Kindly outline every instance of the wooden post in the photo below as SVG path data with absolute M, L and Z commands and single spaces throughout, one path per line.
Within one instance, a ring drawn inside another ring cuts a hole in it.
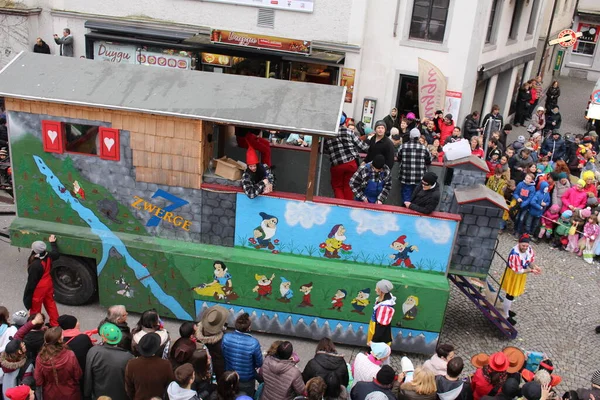
M 314 196 L 316 179 L 315 179 L 318 155 L 319 140 L 318 136 L 313 135 L 312 137 L 311 150 L 309 164 L 309 170 L 307 186 L 306 199 L 308 201 L 312 201 Z

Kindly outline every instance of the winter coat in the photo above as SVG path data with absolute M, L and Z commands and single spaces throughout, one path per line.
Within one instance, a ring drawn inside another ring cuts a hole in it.
M 532 96 L 530 90 L 528 90 L 521 88 L 518 93 L 517 100 L 517 109 L 518 109 L 523 113 L 525 113 L 529 106 L 529 101 L 531 100 Z
M 440 142 L 443 146 L 446 142 L 446 139 L 450 137 L 455 127 L 455 125 L 453 121 L 450 126 L 443 122 L 440 125 Z
M 319 350 L 313 359 L 309 360 L 302 374 L 304 382 L 308 382 L 312 378 L 318 376 L 323 378 L 327 382 L 327 376 L 330 374 L 336 374 L 339 384 L 345 387 L 349 384 L 349 377 L 347 365 L 343 355 L 335 353 L 320 352 Z
M 223 336 L 222 345 L 222 349 L 225 362 L 225 370 L 229 371 L 234 370 L 238 373 L 241 382 L 247 382 L 256 379 L 256 370 L 262 366 L 263 362 L 263 356 L 261 350 L 260 344 L 257 339 L 247 333 L 243 333 L 236 330 L 235 332 L 228 333 Z
M 77 329 L 71 329 L 69 330 L 64 330 L 63 333 L 64 341 L 68 346 L 75 354 L 83 373 L 85 373 L 85 369 L 87 353 L 93 346 L 92 342 L 89 336 L 81 332 Z
M 172 381 L 169 385 L 167 389 L 168 399 L 171 400 L 198 400 L 199 398 L 197 394 L 194 390 L 182 388 L 179 385 L 176 381 Z
M 375 135 L 369 140 L 369 148 L 367 152 L 366 158 L 364 159 L 365 163 L 372 162 L 376 156 L 380 154 L 384 156 L 385 160 L 385 164 L 391 169 L 393 168 L 395 160 L 395 147 L 391 139 L 385 136 L 378 141 Z
M 491 392 L 494 387 L 488 379 L 484 376 L 482 368 L 478 368 L 475 373 L 471 379 L 471 386 L 473 394 L 473 400 L 480 400 L 480 398 L 487 395 Z M 501 392 L 501 387 L 498 391 L 498 393 Z
M 20 385 L 23 384 L 35 387 L 35 381 L 33 375 L 34 366 L 31 360 L 27 358 L 26 354 L 20 356 L 18 360 L 14 361 L 10 361 L 6 359 L 6 355 L 4 352 L 0 354 L 0 365 L 2 369 L 3 375 L 2 379 L 0 379 L 0 383 L 2 386 L 2 393 L 5 399 L 7 399 L 6 394 L 7 390 Z
M 551 87 L 547 90 L 546 95 L 546 109 L 551 109 L 553 105 L 556 105 L 559 97 L 560 97 L 560 88 L 558 87 Z
M 396 400 L 396 397 L 390 388 L 381 385 L 375 381 L 369 382 L 360 382 L 355 385 L 352 389 L 350 395 L 352 400 L 365 400 L 369 394 L 379 392 L 385 394 L 389 400 Z
M 562 201 L 561 214 L 572 206 L 576 208 L 583 208 L 587 205 L 588 193 L 584 190 L 579 191 L 576 186 L 572 186 L 561 198 Z
M 468 115 L 465 120 L 465 122 L 463 128 L 463 134 L 466 139 L 470 140 L 473 136 L 477 136 L 479 133 L 478 129 L 479 127 L 479 123 L 478 121 L 474 119 L 472 115 Z
M 436 375 L 446 375 L 447 371 L 447 361 L 442 359 L 435 353 L 430 359 L 426 360 L 424 364 L 423 363 L 423 368 L 428 369 Z
M 522 201 L 519 208 L 524 209 L 528 208 L 530 202 L 535 192 L 535 183 L 527 184 L 524 180 L 517 185 L 516 189 L 513 194 L 513 198 L 518 201 L 520 198 Z
M 437 390 L 437 395 L 440 400 L 472 400 L 472 393 L 470 385 L 468 382 L 461 380 L 450 380 L 443 376 L 439 375 L 435 378 Z
M 98 331 L 100 331 L 101 326 L 105 323 L 111 323 L 118 327 L 121 331 L 122 335 L 122 339 L 120 345 L 120 346 L 128 351 L 131 351 L 132 335 L 131 330 L 126 322 L 120 323 L 112 322 L 106 318 L 98 325 Z
M 104 344 L 92 347 L 87 354 L 84 381 L 84 398 L 92 398 L 96 399 L 100 396 L 107 396 L 113 399 L 123 399 L 127 397 L 125 389 L 125 371 L 128 361 L 135 358 L 131 353 L 117 346 Z
M 24 306 L 29 310 L 32 306 L 34 291 L 42 279 L 45 275 L 44 267 L 40 258 L 36 257 L 28 267 L 28 277 L 23 297 Z M 45 257 L 50 257 L 51 261 L 57 260 L 60 256 L 56 242 L 51 242 L 51 251 L 49 251 Z
M 539 154 L 546 155 L 550 152 L 552 153 L 551 160 L 555 162 L 559 160 L 564 160 L 566 155 L 566 145 L 564 140 L 560 137 L 556 142 L 551 134 L 544 140 Z
M 47 43 L 42 40 L 41 41 L 41 45 L 39 45 L 36 43 L 33 48 L 33 52 L 36 53 L 47 54 L 51 54 L 50 48 L 49 47 Z
M 428 394 L 418 394 L 413 390 L 410 389 L 410 383 L 408 384 L 403 384 L 400 389 L 397 398 L 400 400 L 437 400 L 437 393 L 435 392 Z
M 34 374 L 36 385 L 42 387 L 43 396 L 45 400 L 52 400 L 56 399 L 65 400 L 81 400 L 80 380 L 82 376 L 82 372 L 76 357 L 73 351 L 64 348 L 61 352 L 49 360 L 43 360 L 38 354 L 35 367 Z
M 551 197 L 547 190 L 548 190 L 549 185 L 546 181 L 542 181 L 540 185 L 540 189 L 537 191 L 535 193 L 529 204 L 529 214 L 535 217 L 541 217 L 544 212 L 550 205 Z M 546 205 L 542 205 L 543 202 Z
M 146 400 L 155 397 L 162 397 L 165 390 L 171 382 L 175 380 L 174 374 L 169 361 L 156 356 L 150 357 L 140 357 L 128 361 L 125 370 L 125 387 L 127 394 L 131 400 Z
M 556 181 L 554 189 L 552 193 L 552 204 L 556 204 L 560 207 L 562 208 L 562 196 L 566 193 L 569 188 L 571 188 L 571 184 L 569 180 L 567 178 L 567 182 L 566 185 L 563 185 L 560 180 Z
M 217 379 L 217 381 L 225 371 L 225 362 L 223 354 L 222 347 L 223 332 L 210 336 L 204 336 L 201 323 L 199 323 L 198 328 L 196 332 L 196 337 L 197 341 L 205 345 L 209 352 L 211 357 L 212 363 L 213 371 Z
M 440 200 L 440 192 L 439 185 L 436 183 L 433 187 L 428 190 L 423 189 L 422 185 L 418 184 L 413 192 L 411 196 L 411 203 L 408 208 L 414 211 L 424 214 L 431 214 L 437 207 Z
M 294 361 L 290 360 L 281 360 L 273 356 L 269 356 L 265 358 L 261 371 L 261 375 L 264 381 L 264 388 L 260 400 L 293 400 L 295 396 L 303 394 L 305 390 L 305 385 L 302 379 L 302 375 L 299 369 L 295 365 Z
M 383 120 L 386 126 L 386 132 L 389 133 L 393 127 L 396 127 L 400 132 L 400 119 L 397 115 L 394 119 L 391 115 L 387 115 Z
M 382 364 L 379 360 L 375 359 L 372 355 L 364 353 L 358 353 L 355 358 L 352 367 L 354 385 L 359 382 L 370 382 L 375 379 L 377 374 L 381 368 Z
M 547 129 L 555 130 L 559 130 L 562 122 L 562 117 L 559 111 L 555 114 L 551 111 L 547 114 L 546 119 L 546 125 Z

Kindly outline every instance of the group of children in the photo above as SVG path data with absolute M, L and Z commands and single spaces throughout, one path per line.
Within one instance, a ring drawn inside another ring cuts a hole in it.
M 523 179 L 518 183 L 513 179 L 508 179 L 501 165 L 496 165 L 486 183 L 487 187 L 504 196 L 509 210 L 504 213 L 500 231 L 506 230 L 508 220 L 514 223 L 514 234 L 516 238 L 527 232 L 535 241 L 547 240 L 552 248 L 565 250 L 582 256 L 589 263 L 593 262 L 593 257 L 600 254 L 600 227 L 598 223 L 598 193 L 595 170 L 590 168 L 581 173 L 581 178 L 577 179 L 561 168 L 564 162 L 551 163 L 547 158 L 541 158 L 535 168 L 525 169 Z

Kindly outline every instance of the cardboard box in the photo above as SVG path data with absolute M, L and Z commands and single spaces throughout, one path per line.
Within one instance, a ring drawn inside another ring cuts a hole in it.
M 222 177 L 227 179 L 236 181 L 241 179 L 242 174 L 245 169 L 241 164 L 230 158 L 226 157 L 221 157 L 223 158 L 215 159 L 216 167 L 215 174 Z

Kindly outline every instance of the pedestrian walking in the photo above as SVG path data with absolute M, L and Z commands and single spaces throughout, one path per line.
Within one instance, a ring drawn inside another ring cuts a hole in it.
M 58 259 L 60 256 L 56 242 L 57 240 L 55 235 L 50 235 L 49 240 L 52 249 L 48 253 L 46 245 L 43 241 L 35 241 L 32 245 L 32 252 L 29 257 L 28 262 L 28 277 L 23 298 L 23 302 L 26 308 L 29 309 L 31 315 L 40 313 L 43 305 L 49 317 L 50 326 L 55 327 L 59 325 L 58 320 L 59 315 L 54 298 L 54 288 L 52 278 L 50 273 L 52 268 L 52 262 Z
M 60 46 L 60 56 L 70 57 L 74 57 L 73 41 L 73 37 L 71 36 L 71 32 L 69 28 L 65 28 L 63 31 L 63 37 L 61 38 L 56 34 L 52 35 L 56 44 Z
M 561 93 L 558 80 L 557 82 L 555 79 L 552 83 L 551 87 L 547 90 L 546 95 L 546 99 L 545 108 L 547 109 L 551 109 L 558 104 L 558 98 L 560 97 Z

